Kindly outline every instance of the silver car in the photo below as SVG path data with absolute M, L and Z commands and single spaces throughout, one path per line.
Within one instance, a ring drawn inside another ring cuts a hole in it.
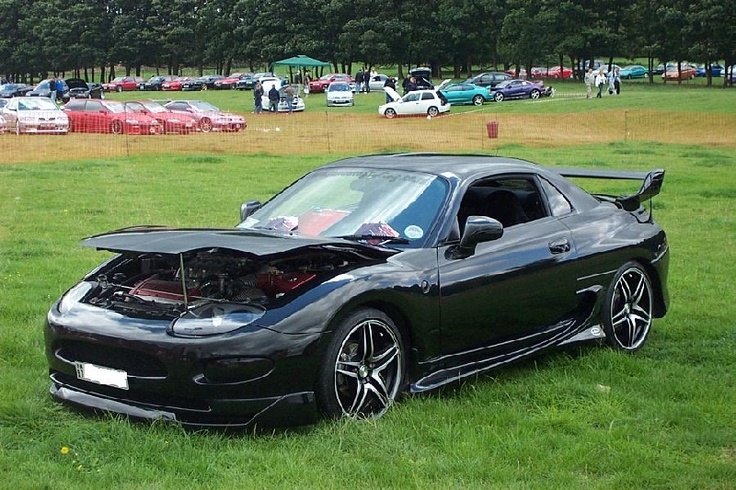
M 354 94 L 349 83 L 345 82 L 332 82 L 328 87 L 326 91 L 326 98 L 327 106 L 354 106 Z
M 7 124 L 7 129 L 13 131 L 17 134 L 29 133 L 44 134 L 67 134 L 69 130 L 69 120 L 67 115 L 57 107 L 56 103 L 45 97 L 17 97 L 12 99 L 0 110 L 0 114 L 5 120 Z

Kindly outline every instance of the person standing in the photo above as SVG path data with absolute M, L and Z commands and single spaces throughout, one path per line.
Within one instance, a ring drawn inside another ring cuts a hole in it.
M 384 88 L 387 87 L 392 88 L 395 92 L 396 88 L 396 84 L 395 81 L 392 77 L 388 77 L 384 83 Z M 386 97 L 386 103 L 392 102 L 393 100 L 394 99 L 390 96 L 388 92 L 387 91 L 385 95 Z
M 280 94 L 274 83 L 268 93 L 269 105 L 269 111 L 276 113 L 278 112 L 278 106 L 280 98 Z
M 602 97 L 602 93 L 603 87 L 606 83 L 606 74 L 602 71 L 604 70 L 600 69 L 597 74 L 595 80 L 595 84 L 598 90 L 596 97 L 596 98 L 600 98 Z
M 284 90 L 285 94 L 285 99 L 287 106 L 288 114 L 291 114 L 293 111 L 293 103 L 295 94 L 295 90 L 291 84 L 287 84 Z
M 370 81 L 371 79 L 370 74 L 368 70 L 364 68 L 363 73 L 364 71 L 363 81 L 364 85 L 364 89 L 366 93 L 370 93 Z
M 615 92 L 615 74 L 613 69 L 612 68 L 608 75 L 607 79 L 608 83 L 608 91 L 609 95 L 613 95 Z
M 364 74 L 362 69 L 359 69 L 357 73 L 356 74 L 355 80 L 356 88 L 356 92 L 362 92 L 363 90 L 363 84 Z
M 589 67 L 584 77 L 584 81 L 586 89 L 586 99 L 592 99 L 592 89 L 595 82 L 595 77 L 592 67 Z
M 616 95 L 620 94 L 621 82 L 620 73 L 619 68 L 615 69 L 614 78 L 614 88 Z
M 56 77 L 54 87 L 51 87 L 51 89 L 56 91 L 56 98 L 59 102 L 63 104 L 64 87 L 64 83 L 62 79 L 60 77 Z
M 56 102 L 56 76 L 55 76 L 50 79 L 48 83 L 49 89 L 49 97 L 52 102 Z
M 255 85 L 253 90 L 254 102 L 255 106 L 254 111 L 255 114 L 262 114 L 262 96 L 264 95 L 264 91 L 262 85 L 259 80 Z

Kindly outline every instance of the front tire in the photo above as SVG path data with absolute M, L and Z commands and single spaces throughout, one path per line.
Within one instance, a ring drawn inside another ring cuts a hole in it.
M 118 120 L 115 120 L 111 122 L 110 128 L 110 132 L 113 134 L 122 134 L 123 132 L 123 125 L 122 121 Z
M 535 89 L 530 92 L 530 98 L 533 99 L 538 99 L 540 96 L 540 91 L 536 89 Z
M 326 351 L 315 388 L 317 403 L 320 410 L 326 417 L 335 417 L 368 418 L 381 416 L 390 408 L 404 387 L 405 361 L 405 352 L 401 334 L 391 319 L 381 311 L 370 308 L 362 308 L 353 312 L 338 325 Z
M 651 327 L 653 315 L 653 295 L 651 282 L 645 270 L 635 262 L 627 262 L 616 273 L 604 300 L 602 315 L 602 322 L 606 337 L 606 342 L 615 349 L 630 352 L 635 351 L 642 347 L 648 336 Z
M 209 118 L 205 117 L 200 120 L 199 126 L 201 131 L 204 132 L 209 132 L 211 131 L 213 126 L 211 121 Z
M 397 115 L 395 110 L 391 108 L 387 108 L 384 113 L 385 117 L 390 119 L 396 117 L 396 115 Z

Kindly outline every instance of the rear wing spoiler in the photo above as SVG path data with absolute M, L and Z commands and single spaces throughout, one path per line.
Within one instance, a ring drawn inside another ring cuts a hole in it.
M 565 177 L 595 178 L 602 179 L 635 180 L 641 180 L 642 184 L 639 190 L 634 194 L 626 196 L 620 196 L 615 199 L 626 211 L 633 211 L 637 209 L 643 201 L 650 199 L 660 193 L 665 174 L 665 169 L 657 169 L 647 172 L 613 171 L 609 170 L 601 170 L 577 168 L 554 168 L 553 170 Z

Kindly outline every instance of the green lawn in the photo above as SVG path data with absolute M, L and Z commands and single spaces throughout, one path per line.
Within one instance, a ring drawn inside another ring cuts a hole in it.
M 553 353 L 503 369 L 429 396 L 408 398 L 379 420 L 326 422 L 302 429 L 264 434 L 191 432 L 166 423 L 145 424 L 79 414 L 50 401 L 41 327 L 50 304 L 106 255 L 76 246 L 81 237 L 133 224 L 166 224 L 178 226 L 233 226 L 237 221 L 240 202 L 253 198 L 264 199 L 306 171 L 337 156 L 283 156 L 235 154 L 147 155 L 129 158 L 0 165 L 0 457 L 2 488 L 176 489 L 191 488 L 472 488 L 609 489 L 613 488 L 732 489 L 736 484 L 736 249 L 736 161 L 733 147 L 707 147 L 694 141 L 671 144 L 626 142 L 546 148 L 502 144 L 497 153 L 530 159 L 546 165 L 604 166 L 637 170 L 662 167 L 668 171 L 662 193 L 655 198 L 654 214 L 668 233 L 671 250 L 670 280 L 671 308 L 666 318 L 656 321 L 648 344 L 632 357 L 596 347 Z M 632 88 L 611 103 L 663 104 L 676 113 L 687 108 L 690 90 Z M 733 90 L 698 89 L 698 110 L 734 112 Z M 232 108 L 251 97 L 249 92 L 201 94 Z M 500 110 L 526 110 L 523 103 L 507 102 Z M 581 87 L 562 85 L 562 94 L 582 93 Z M 572 99 L 571 104 L 594 104 Z

